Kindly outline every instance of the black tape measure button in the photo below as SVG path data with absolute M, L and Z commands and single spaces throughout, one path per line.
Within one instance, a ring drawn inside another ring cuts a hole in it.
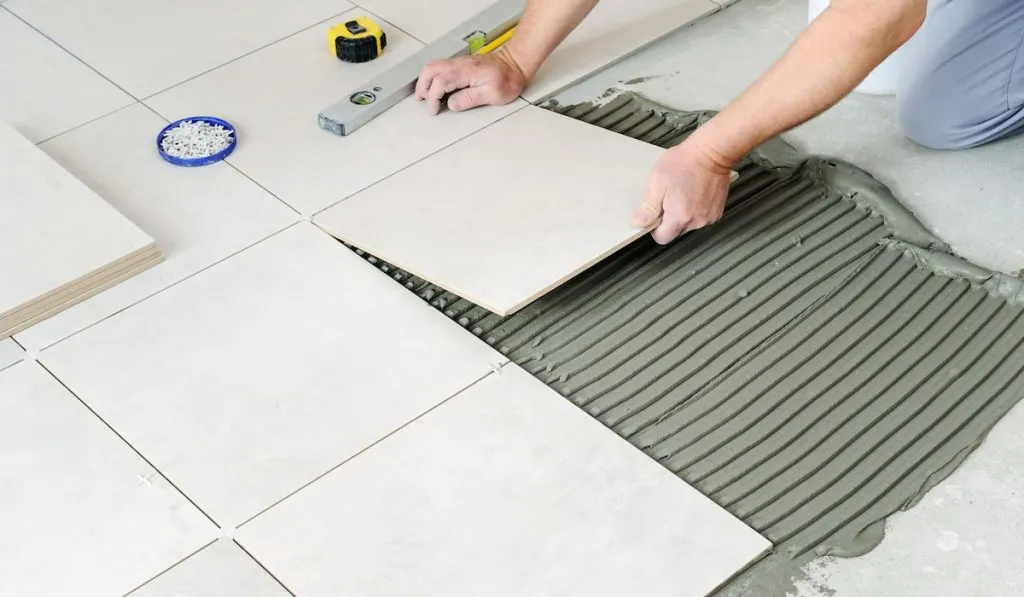
M 355 20 L 353 20 L 346 23 L 345 24 L 346 29 L 352 34 L 355 35 L 366 33 L 367 29 Z

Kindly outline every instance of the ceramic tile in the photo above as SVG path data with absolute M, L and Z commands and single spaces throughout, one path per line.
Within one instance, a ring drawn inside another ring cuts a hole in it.
M 155 238 L 165 255 L 166 261 L 17 335 L 19 341 L 31 349 L 38 350 L 95 323 L 295 222 L 300 216 L 225 163 L 201 168 L 179 168 L 164 162 L 153 148 L 154 139 L 166 122 L 139 103 L 39 146 L 49 155 L 101 195 L 114 207 Z
M 55 595 L 95 596 L 123 594 L 191 553 L 216 536 L 216 529 L 202 514 L 38 364 L 27 360 L 0 373 L 0 478 L 0 595 Z
M 173 2 L 157 0 L 91 0 L 87 2 L 69 2 L 65 0 L 8 0 L 3 7 L 19 16 L 137 98 L 143 98 L 226 63 L 351 8 L 353 4 L 343 0 L 298 0 L 289 2 L 286 10 L 275 0 L 253 0 L 243 3 L 230 0 L 180 0 Z M 317 33 L 325 40 L 326 32 L 321 30 Z
M 0 370 L 10 366 L 18 362 L 22 359 L 24 352 L 20 346 L 10 337 L 4 340 L 0 340 Z
M 663 151 L 656 147 L 531 105 L 484 130 L 412 166 L 318 215 L 314 222 L 344 240 L 503 316 L 515 311 L 644 233 L 630 223 L 651 168 Z
M 20 133 L 34 143 L 41 141 L 132 103 L 133 99 L 114 85 L 8 12 L 0 8 L 0 55 L 17 58 L 0 61 L 0 107 L 0 119 L 9 123 Z
M 536 102 L 635 52 L 688 23 L 718 9 L 718 5 L 709 0 L 601 0 L 590 14 L 552 54 L 536 75 L 523 95 L 529 101 Z
M 348 595 L 547 596 L 639 595 L 684 597 L 705 595 L 771 548 L 767 540 L 519 368 L 510 364 L 237 530 L 236 539 L 296 594 L 308 596 Z
M 237 525 L 479 378 L 501 356 L 311 224 L 302 222 L 40 353 L 40 359 L 166 474 L 220 525 Z
M 0 162 L 5 166 L 0 171 L 0 187 L 6 191 L 0 216 L 0 238 L 4 239 L 5 250 L 0 253 L 0 315 L 7 321 L 52 293 L 67 286 L 69 292 L 83 278 L 112 267 L 126 258 L 153 249 L 153 240 L 94 192 L 13 129 L 0 121 Z
M 390 42 L 384 54 L 372 62 L 361 64 L 342 64 L 328 52 L 324 37 L 326 25 L 313 28 L 146 101 L 168 119 L 197 112 L 216 113 L 228 119 L 238 128 L 240 143 L 230 161 L 283 200 L 308 216 L 358 191 L 523 106 L 520 101 L 510 106 L 488 108 L 459 114 L 447 113 L 431 118 L 424 104 L 410 98 L 347 137 L 338 137 L 317 127 L 317 114 L 345 94 L 418 51 L 423 45 L 382 21 Z M 336 20 L 366 13 L 350 12 Z
M 458 26 L 493 4 L 496 0 L 435 0 L 431 2 L 424 2 L 417 0 L 363 0 L 359 5 L 372 11 L 423 42 L 430 43 L 445 35 Z
M 256 597 L 289 597 L 289 593 L 235 543 L 229 539 L 220 539 L 187 559 L 132 593 L 128 597 L 222 597 L 233 596 Z

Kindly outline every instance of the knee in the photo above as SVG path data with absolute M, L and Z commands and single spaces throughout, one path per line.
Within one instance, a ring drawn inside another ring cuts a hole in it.
M 927 148 L 939 150 L 951 150 L 968 148 L 973 144 L 970 132 L 970 125 L 962 114 L 958 114 L 957 106 L 964 107 L 962 103 L 948 94 L 938 93 L 924 82 L 905 86 L 896 97 L 896 117 L 898 124 L 904 135 L 912 141 Z

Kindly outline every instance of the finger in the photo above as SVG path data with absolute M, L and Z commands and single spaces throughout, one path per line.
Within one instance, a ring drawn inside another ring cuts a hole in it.
M 424 66 L 416 83 L 415 94 L 418 99 L 422 100 L 426 99 L 428 91 L 434 79 L 448 68 L 447 61 L 434 60 Z
M 652 233 L 652 237 L 658 244 L 665 245 L 676 239 L 689 225 L 689 220 L 682 220 L 676 217 L 667 215 Z
M 448 100 L 447 104 L 449 109 L 456 112 L 468 110 L 480 106 L 498 103 L 499 97 L 496 89 L 491 86 L 483 86 L 481 87 L 467 87 L 451 95 Z
M 634 214 L 633 219 L 634 226 L 645 229 L 655 225 L 661 216 L 663 211 L 662 207 L 665 194 L 664 187 L 653 179 L 648 183 L 648 188 L 644 199 Z
M 431 114 L 436 114 L 440 112 L 442 102 L 446 94 L 465 86 L 460 82 L 458 73 L 450 71 L 434 78 L 427 93 L 428 106 Z

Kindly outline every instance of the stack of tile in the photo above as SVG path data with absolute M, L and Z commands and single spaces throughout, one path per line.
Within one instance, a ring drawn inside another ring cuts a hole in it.
M 162 261 L 162 255 L 152 239 L 82 183 L 7 124 L 0 122 L 0 264 L 0 339 L 8 337 Z

